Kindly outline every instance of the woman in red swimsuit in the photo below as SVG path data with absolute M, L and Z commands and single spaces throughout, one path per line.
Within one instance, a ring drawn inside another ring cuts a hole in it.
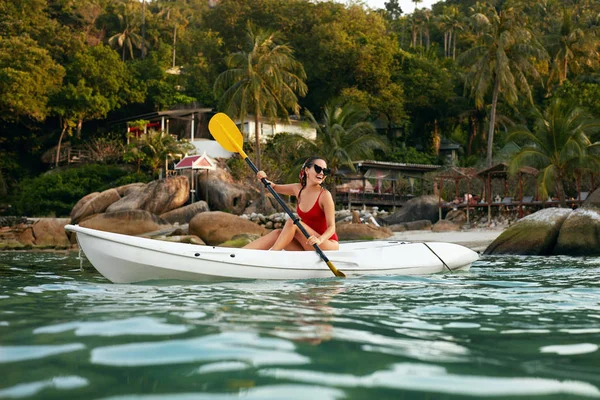
M 285 195 L 294 195 L 297 199 L 297 212 L 303 226 L 310 235 L 307 240 L 301 231 L 297 228 L 292 219 L 288 219 L 283 229 L 277 229 L 245 246 L 249 249 L 276 250 L 314 250 L 313 244 L 317 244 L 322 250 L 339 250 L 338 236 L 335 232 L 335 205 L 331 193 L 320 186 L 330 171 L 322 158 L 312 157 L 305 161 L 301 169 L 299 183 L 280 185 L 270 182 L 272 188 L 278 193 Z M 258 179 L 266 178 L 265 171 L 260 171 L 256 174 Z

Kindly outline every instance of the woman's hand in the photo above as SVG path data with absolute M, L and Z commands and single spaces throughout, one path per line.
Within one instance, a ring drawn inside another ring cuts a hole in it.
M 313 235 L 314 236 L 310 236 L 307 240 L 306 243 L 310 245 L 319 245 L 324 241 L 319 237 L 317 237 Z
M 258 180 L 262 180 L 262 179 L 267 177 L 266 173 L 264 171 L 260 170 L 261 171 L 258 171 L 256 175 L 258 179 Z
M 276 184 L 271 181 L 267 179 L 267 176 L 265 172 L 261 170 L 262 171 L 258 171 L 256 177 L 257 175 L 258 180 L 262 182 L 263 177 L 264 178 L 268 180 L 267 181 L 271 186 L 274 189 L 276 185 Z

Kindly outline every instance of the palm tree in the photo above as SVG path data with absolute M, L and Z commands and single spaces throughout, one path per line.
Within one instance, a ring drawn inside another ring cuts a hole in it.
M 299 154 L 298 161 L 300 166 L 306 157 L 313 155 L 318 155 L 324 158 L 332 172 L 331 177 L 334 183 L 331 194 L 335 197 L 335 177 L 340 168 L 347 167 L 354 171 L 353 160 L 372 158 L 374 150 L 386 150 L 388 142 L 380 137 L 371 123 L 366 121 L 370 111 L 366 108 L 343 100 L 337 99 L 327 103 L 324 108 L 322 118 L 319 123 L 311 112 L 307 110 L 306 113 L 310 120 L 317 130 L 317 137 L 314 141 L 299 135 L 287 135 L 288 147 L 298 148 Z
M 598 51 L 599 41 L 593 34 L 575 26 L 573 19 L 572 12 L 565 7 L 563 10 L 563 20 L 560 28 L 560 32 L 548 36 L 548 47 L 552 57 L 552 66 L 549 78 L 550 81 L 557 79 L 561 86 L 566 79 L 570 64 L 575 69 L 585 65 L 590 65 L 595 61 L 597 62 L 600 53 Z
M 600 142 L 592 144 L 590 137 L 600 130 L 600 120 L 592 118 L 585 110 L 566 103 L 560 99 L 554 99 L 542 114 L 538 109 L 534 111 L 535 119 L 533 133 L 526 127 L 518 128 L 509 135 L 508 140 L 519 139 L 526 143 L 510 162 L 509 171 L 513 174 L 526 164 L 539 169 L 538 186 L 540 195 L 545 199 L 552 189 L 558 194 L 561 206 L 566 207 L 564 188 L 564 182 L 578 172 L 584 170 L 596 172 L 600 170 L 600 154 L 596 151 L 600 146 Z
M 141 49 L 143 55 L 145 48 L 143 37 L 136 33 L 137 27 L 134 23 L 136 20 L 134 6 L 132 3 L 122 5 L 121 13 L 117 15 L 121 32 L 118 33 L 112 36 L 108 39 L 108 44 L 114 48 L 122 48 L 122 60 L 125 61 L 126 50 L 128 50 L 131 59 L 134 58 L 133 48 Z
M 183 141 L 179 142 L 170 135 L 165 134 L 160 131 L 151 130 L 131 142 L 126 156 L 126 161 L 132 161 L 137 163 L 139 173 L 140 164 L 143 163 L 151 170 L 153 175 L 157 175 L 158 170 L 160 169 L 168 155 L 173 154 L 186 154 L 195 148 L 188 142 Z
M 492 153 L 497 105 L 500 94 L 510 104 L 514 104 L 518 99 L 519 90 L 525 94 L 533 104 L 528 75 L 540 80 L 540 76 L 534 65 L 535 59 L 542 59 L 546 57 L 546 52 L 528 29 L 519 23 L 517 14 L 511 7 L 499 12 L 492 8 L 489 16 L 479 13 L 475 14 L 473 18 L 482 29 L 482 33 L 479 44 L 461 54 L 458 61 L 468 66 L 465 85 L 470 87 L 471 95 L 475 98 L 476 106 L 480 108 L 484 105 L 485 97 L 491 89 L 492 95 L 490 118 L 487 148 L 487 166 L 492 167 Z
M 260 150 L 260 119 L 262 115 L 269 118 L 282 117 L 289 119 L 288 109 L 297 115 L 300 108 L 297 95 L 304 96 L 308 90 L 305 83 L 306 75 L 302 64 L 295 60 L 292 49 L 287 45 L 278 43 L 278 34 L 261 30 L 255 31 L 250 24 L 248 27 L 246 49 L 229 55 L 226 59 L 227 70 L 221 73 L 217 78 L 214 85 L 215 96 L 220 97 L 220 107 L 228 113 L 236 116 L 243 121 L 248 113 L 254 113 L 256 165 L 261 169 Z

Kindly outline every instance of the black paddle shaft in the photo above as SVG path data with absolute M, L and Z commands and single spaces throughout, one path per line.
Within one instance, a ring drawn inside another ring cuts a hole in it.
M 266 188 L 271 193 L 281 206 L 288 215 L 292 218 L 293 222 L 300 230 L 307 239 L 311 236 L 310 235 L 303 226 L 300 222 L 300 219 L 296 217 L 287 205 L 281 198 L 278 193 L 275 192 L 266 178 L 262 178 L 261 181 Z M 327 257 L 316 243 L 312 245 L 321 258 L 327 263 L 330 263 Z M 258 173 L 259 171 L 252 161 L 247 157 L 245 160 L 254 172 Z

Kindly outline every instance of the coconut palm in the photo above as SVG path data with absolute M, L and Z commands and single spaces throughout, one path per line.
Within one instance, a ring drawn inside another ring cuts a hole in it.
M 465 84 L 476 101 L 476 107 L 483 107 L 486 96 L 491 88 L 492 96 L 486 160 L 488 168 L 492 166 L 492 153 L 497 105 L 500 95 L 510 104 L 516 103 L 519 97 L 519 90 L 533 103 L 528 75 L 539 80 L 540 76 L 534 64 L 536 60 L 545 58 L 547 54 L 544 49 L 534 36 L 524 25 L 520 24 L 518 18 L 519 14 L 512 8 L 508 8 L 498 13 L 495 9 L 491 8 L 488 15 L 477 13 L 472 17 L 481 29 L 482 34 L 479 39 L 479 44 L 461 54 L 458 61 L 468 67 Z
M 585 110 L 566 103 L 560 99 L 554 99 L 542 114 L 537 108 L 534 112 L 535 119 L 533 132 L 525 127 L 518 128 L 509 135 L 508 140 L 521 140 L 526 143 L 510 162 L 509 171 L 514 173 L 525 165 L 535 167 L 540 171 L 538 175 L 538 186 L 540 195 L 545 199 L 551 190 L 558 194 L 561 206 L 566 206 L 564 187 L 564 181 L 574 176 L 579 171 L 587 170 L 596 172 L 600 170 L 600 155 L 597 151 L 600 147 L 600 142 L 592 143 L 590 137 L 595 133 L 600 131 L 600 120 L 592 118 Z
M 304 96 L 308 90 L 305 83 L 306 75 L 302 64 L 295 60 L 292 49 L 287 45 L 278 43 L 278 34 L 268 31 L 256 30 L 249 24 L 247 32 L 247 41 L 245 50 L 231 54 L 226 59 L 227 70 L 221 73 L 217 78 L 214 85 L 215 96 L 220 97 L 220 107 L 226 112 L 237 117 L 243 121 L 248 113 L 253 113 L 255 128 L 255 142 L 256 166 L 261 169 L 260 150 L 260 119 L 263 115 L 269 118 L 282 117 L 289 120 L 288 110 L 298 114 L 300 108 L 297 95 Z
M 600 53 L 598 52 L 599 42 L 597 38 L 590 31 L 586 31 L 576 26 L 573 20 L 573 16 L 571 11 L 565 7 L 563 10 L 563 20 L 560 28 L 560 32 L 547 36 L 549 52 L 552 56 L 552 66 L 549 81 L 558 80 L 560 86 L 567 78 L 569 68 L 574 69 L 579 69 L 584 65 L 590 66 L 598 60 Z
M 168 155 L 173 154 L 185 154 L 193 150 L 194 146 L 188 142 L 184 141 L 178 141 L 170 135 L 160 131 L 151 130 L 136 139 L 132 138 L 129 148 L 125 157 L 126 161 L 132 161 L 138 163 L 138 172 L 141 163 L 145 164 L 152 172 L 156 176 L 158 171 L 164 163 Z
M 311 140 L 299 135 L 288 135 L 286 146 L 298 149 L 298 165 L 300 166 L 305 159 L 312 155 L 319 155 L 325 159 L 331 171 L 331 179 L 335 184 L 335 177 L 341 167 L 346 167 L 354 171 L 353 160 L 372 158 L 374 150 L 386 150 L 388 145 L 386 140 L 379 136 L 371 123 L 366 121 L 370 111 L 364 107 L 340 99 L 336 99 L 327 103 L 323 110 L 323 114 L 320 123 L 307 109 L 307 115 L 317 131 L 317 140 Z M 332 194 L 335 199 L 335 185 L 333 185 Z
M 108 40 L 108 44 L 114 48 L 121 48 L 122 52 L 122 60 L 125 61 L 126 50 L 127 50 L 131 59 L 134 58 L 133 48 L 141 49 L 143 54 L 145 44 L 141 36 L 137 32 L 136 20 L 134 6 L 132 3 L 122 4 L 121 13 L 117 15 L 118 20 L 119 22 L 120 32 L 112 36 Z

